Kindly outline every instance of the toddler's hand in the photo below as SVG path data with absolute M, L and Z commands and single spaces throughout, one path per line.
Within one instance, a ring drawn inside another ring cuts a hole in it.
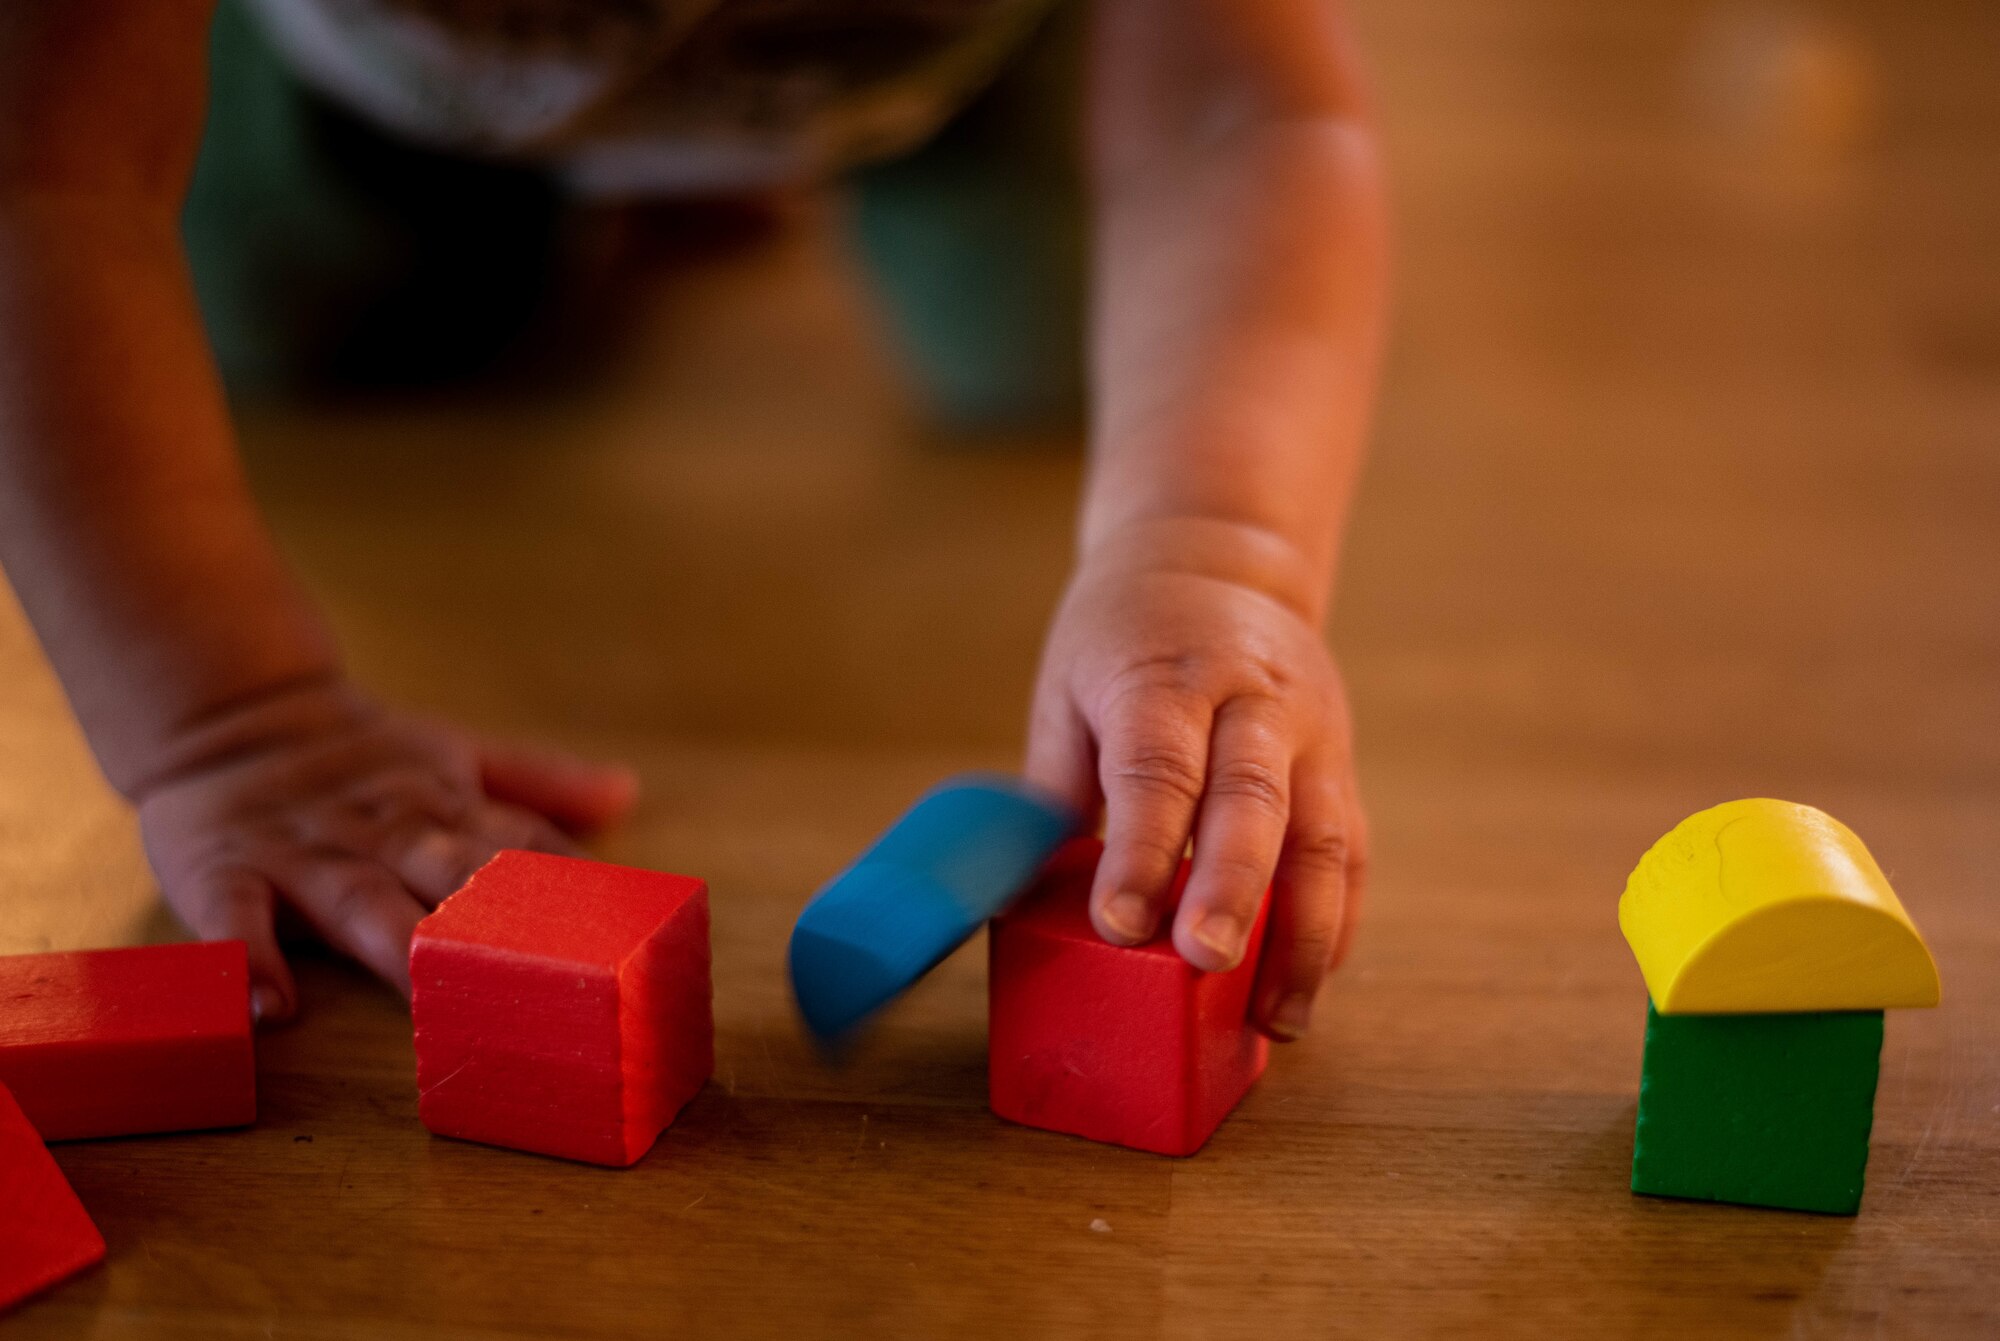
M 278 947 L 273 916 L 288 908 L 329 944 L 353 957 L 407 995 L 409 944 L 415 923 L 501 847 L 571 852 L 566 835 L 602 827 L 630 811 L 638 785 L 630 771 L 552 754 L 476 741 L 446 725 L 386 711 L 343 685 L 296 689 L 201 724 L 187 733 L 171 771 L 136 795 L 144 844 L 166 899 L 191 929 L 205 938 L 241 938 L 248 946 L 254 1013 L 261 1022 L 286 1018 L 296 1006 L 294 983 Z
M 1122 544 L 1100 546 L 1079 566 L 1054 621 L 1041 668 L 1030 729 L 1027 775 L 1090 814 L 1103 805 L 1105 849 L 1090 900 L 1094 924 L 1107 941 L 1132 944 L 1154 934 L 1185 846 L 1193 838 L 1193 869 L 1173 927 L 1174 944 L 1190 964 L 1222 971 L 1240 962 L 1262 892 L 1274 889 L 1269 928 L 1251 1006 L 1253 1022 L 1276 1039 L 1296 1038 L 1305 1030 L 1319 982 L 1345 951 L 1361 891 L 1366 829 L 1353 782 L 1347 707 L 1340 674 L 1305 604 L 1287 591 L 1297 563 L 1273 537 L 1215 522 L 1153 523 Z

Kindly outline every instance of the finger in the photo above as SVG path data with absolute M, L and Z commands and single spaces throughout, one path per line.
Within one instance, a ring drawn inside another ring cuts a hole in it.
M 379 775 L 344 790 L 339 804 L 314 807 L 292 820 L 298 838 L 311 847 L 354 853 L 376 853 L 397 850 L 429 832 L 459 830 L 469 822 L 474 806 L 485 801 L 474 787 L 453 787 L 445 778 L 427 770 L 406 768 Z
M 1104 848 L 1091 895 L 1092 916 L 1099 934 L 1113 943 L 1130 944 L 1150 939 L 1180 866 L 1204 782 L 1212 709 L 1200 696 L 1157 688 L 1133 690 L 1111 701 L 1103 714 L 1099 747 L 1099 784 L 1105 799 Z
M 1329 967 L 1336 970 L 1345 962 L 1361 919 L 1361 912 L 1368 882 L 1370 831 L 1368 820 L 1350 779 L 1344 790 L 1347 848 L 1341 919 Z
M 479 852 L 479 865 L 502 849 L 516 849 L 574 856 L 580 854 L 576 845 L 570 838 L 541 815 L 515 805 L 489 803 L 479 808 L 471 826 L 471 833 Z
M 325 942 L 357 960 L 407 997 L 410 993 L 409 958 L 411 936 L 426 910 L 396 876 L 380 863 L 344 855 L 325 854 L 300 857 L 288 868 L 272 872 L 277 883 Z
M 1095 817 L 1100 804 L 1095 751 L 1089 728 L 1066 694 L 1050 693 L 1039 698 L 1031 714 L 1024 774 L 1027 781 L 1061 799 L 1080 817 Z
M 1292 812 L 1273 882 L 1270 920 L 1253 996 L 1252 1021 L 1270 1037 L 1285 1042 L 1302 1036 L 1309 1027 L 1313 1004 L 1344 930 L 1353 835 L 1348 823 L 1343 784 L 1323 757 L 1307 757 L 1295 769 Z
M 522 808 L 482 802 L 464 828 L 411 824 L 388 836 L 379 846 L 382 861 L 425 906 L 434 907 L 464 886 L 474 873 L 504 849 L 520 849 L 578 856 L 578 850 L 569 838 L 544 818 Z
M 413 766 L 367 777 L 344 793 L 343 798 L 355 812 L 379 822 L 395 822 L 413 815 L 440 827 L 462 824 L 470 812 L 474 792 L 470 786 L 460 785 L 431 769 Z
M 535 811 L 571 833 L 586 834 L 606 827 L 628 816 L 637 801 L 639 784 L 636 773 L 627 766 L 585 761 L 564 753 L 505 743 L 488 743 L 480 746 L 479 759 L 482 787 L 492 799 Z
M 1290 758 L 1282 710 L 1272 698 L 1240 697 L 1225 702 L 1216 715 L 1204 791 L 1196 823 L 1190 876 L 1176 917 L 1175 942 L 1184 959 L 1204 971 L 1227 971 L 1243 960 L 1255 920 L 1276 868 L 1290 810 Z
M 542 816 L 516 806 L 487 803 L 479 807 L 468 831 L 460 836 L 466 857 L 459 885 L 470 879 L 477 870 L 505 850 L 533 851 L 575 857 L 584 855 L 571 839 Z
M 245 945 L 250 979 L 249 998 L 253 1022 L 270 1025 L 290 1018 L 296 1009 L 296 987 L 279 947 L 274 927 L 275 893 L 267 879 L 244 867 L 230 867 L 196 877 L 173 900 L 191 930 L 204 940 L 241 940 Z
M 386 837 L 381 846 L 382 860 L 423 904 L 433 907 L 458 890 L 495 850 L 494 846 L 459 829 L 419 823 L 407 825 Z

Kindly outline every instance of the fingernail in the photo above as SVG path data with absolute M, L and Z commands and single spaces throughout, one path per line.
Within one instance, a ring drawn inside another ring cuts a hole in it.
M 1216 967 L 1221 970 L 1234 967 L 1243 954 L 1244 927 L 1238 918 L 1226 913 L 1209 913 L 1197 922 L 1191 933 L 1193 939 L 1199 944 L 1215 953 L 1222 960 Z
M 1309 1027 L 1313 1002 L 1311 997 L 1304 993 L 1292 993 L 1282 998 L 1269 1013 L 1267 1028 L 1269 1033 L 1278 1038 L 1289 1041 L 1302 1037 Z
M 283 1012 L 283 997 L 274 989 L 263 984 L 253 988 L 251 994 L 251 1011 L 254 1023 L 260 1023 L 277 1018 Z
M 1140 895 L 1124 892 L 1112 896 L 1104 906 L 1102 917 L 1104 924 L 1113 934 L 1130 943 L 1142 942 L 1150 937 L 1154 928 L 1154 920 L 1150 903 Z

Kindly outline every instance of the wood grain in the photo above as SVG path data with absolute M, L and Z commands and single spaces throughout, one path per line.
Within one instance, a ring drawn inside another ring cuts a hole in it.
M 1041 624 L 1061 583 L 1078 468 L 1073 443 L 946 441 L 924 423 L 871 332 L 870 301 L 826 213 L 756 251 L 653 278 L 643 339 L 581 388 L 388 406 L 246 409 L 245 434 L 262 494 L 369 681 L 400 701 L 634 760 L 648 779 L 645 810 L 604 855 L 708 877 L 714 889 L 719 1074 L 646 1161 L 617 1173 L 428 1138 L 417 1122 L 407 1013 L 347 966 L 306 962 L 304 1020 L 260 1039 L 261 1122 L 247 1131 L 64 1145 L 57 1155 L 110 1241 L 108 1265 L 0 1323 L 6 1338 L 881 1337 L 1994 1336 L 2000 1325 L 2000 958 L 2000 265 L 1999 14 L 1990 7 L 1358 3 L 1374 56 L 1399 198 L 1401 310 L 1378 448 L 1348 557 L 1334 636 L 1355 688 L 1378 856 L 1367 929 L 1308 1041 L 1287 1049 L 1206 1152 L 1180 1163 L 1002 1125 L 983 1111 L 983 962 L 969 950 L 927 981 L 842 1070 L 814 1056 L 790 1015 L 781 976 L 784 931 L 811 889 L 939 774 L 1012 759 Z M 1644 999 L 1613 914 L 1625 873 L 1652 838 L 1701 805 L 1760 792 L 1821 804 L 1866 837 L 1938 953 L 1946 1005 L 1890 1018 L 1865 1207 L 1854 1220 L 1635 1199 L 1626 1189 Z M 17 613 L 0 616 L 0 950 L 115 943 L 164 934 L 127 818 L 100 787 Z

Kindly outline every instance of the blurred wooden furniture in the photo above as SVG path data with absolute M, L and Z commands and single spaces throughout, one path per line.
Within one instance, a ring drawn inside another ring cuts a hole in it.
M 583 388 L 372 408 L 246 411 L 245 434 L 262 493 L 369 681 L 402 701 L 632 759 L 648 777 L 644 813 L 603 854 L 710 879 L 714 896 L 718 1076 L 634 1170 L 611 1172 L 430 1138 L 418 1123 L 407 1012 L 344 965 L 307 963 L 303 1021 L 260 1038 L 261 1122 L 248 1131 L 62 1145 L 56 1155 L 111 1243 L 107 1265 L 0 1323 L 13 1338 L 269 1338 L 1588 1335 L 1992 1337 L 2000 1324 L 2000 948 L 1993 872 L 2000 867 L 2000 224 L 2000 10 L 1718 5 L 1358 3 L 1381 91 L 1402 225 L 1399 337 L 1334 635 L 1355 687 L 1378 848 L 1368 927 L 1308 1041 L 1287 1049 L 1205 1152 L 1182 1163 L 1003 1125 L 985 1112 L 983 958 L 966 952 L 926 983 L 843 1070 L 821 1063 L 790 1016 L 780 973 L 786 928 L 813 887 L 939 774 L 1012 759 L 1039 631 L 1062 577 L 1077 469 L 1072 443 L 958 444 L 928 430 L 869 332 L 867 300 L 826 219 L 741 256 L 659 277 L 642 341 Z M 1855 1220 L 1638 1199 L 1626 1190 L 1644 1003 L 1613 913 L 1626 871 L 1655 837 L 1702 804 L 1763 793 L 1818 803 L 1865 836 L 1938 953 L 1946 1004 L 1890 1020 L 1866 1203 Z M 0 615 L 0 951 L 107 944 L 167 934 L 125 816 L 101 790 L 17 614 Z

